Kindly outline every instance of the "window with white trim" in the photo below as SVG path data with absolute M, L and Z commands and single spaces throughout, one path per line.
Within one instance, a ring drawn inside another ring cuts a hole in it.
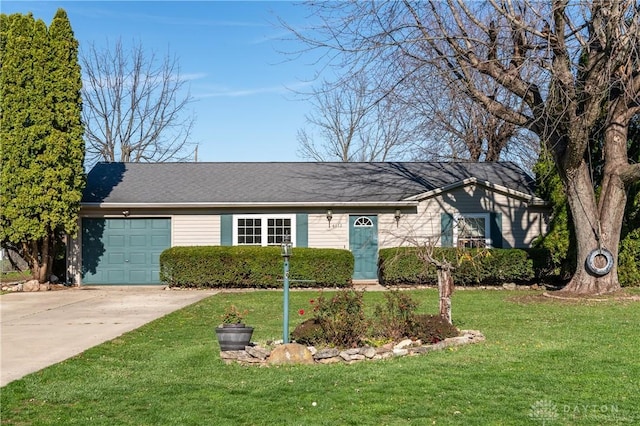
M 491 247 L 489 213 L 464 213 L 454 215 L 453 242 L 455 247 L 464 248 L 478 248 Z
M 289 235 L 295 245 L 295 215 L 236 215 L 234 218 L 233 239 L 234 245 L 259 245 L 263 246 L 276 245 L 280 245 L 283 241 L 285 235 Z

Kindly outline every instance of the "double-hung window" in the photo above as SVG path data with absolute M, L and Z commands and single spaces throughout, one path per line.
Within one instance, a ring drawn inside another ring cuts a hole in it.
M 234 239 L 234 245 L 259 245 L 263 246 L 274 245 L 280 245 L 283 241 L 285 235 L 289 235 L 292 242 L 295 242 L 295 215 L 238 215 L 234 217 L 233 241 Z
M 454 246 L 461 248 L 482 248 L 491 246 L 489 214 L 481 213 L 475 214 L 471 213 L 455 214 L 454 219 L 455 225 L 453 231 Z

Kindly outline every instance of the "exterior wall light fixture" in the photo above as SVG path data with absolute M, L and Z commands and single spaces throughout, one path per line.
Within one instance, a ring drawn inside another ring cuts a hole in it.
M 396 226 L 398 227 L 399 226 L 399 222 L 401 217 L 401 211 L 398 209 L 396 209 L 394 214 L 394 218 L 396 222 Z
M 333 217 L 333 213 L 331 209 L 328 209 L 326 213 L 326 217 L 329 225 L 329 229 L 331 226 L 331 221 Z

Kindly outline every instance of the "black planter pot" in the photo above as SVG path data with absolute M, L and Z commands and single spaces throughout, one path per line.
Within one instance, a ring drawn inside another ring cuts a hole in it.
M 250 343 L 254 328 L 245 326 L 245 324 L 240 323 L 238 324 L 223 324 L 223 326 L 215 329 L 221 352 L 222 351 L 244 350 Z

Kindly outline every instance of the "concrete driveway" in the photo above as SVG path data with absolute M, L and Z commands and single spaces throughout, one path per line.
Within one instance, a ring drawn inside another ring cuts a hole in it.
M 74 288 L 56 291 L 25 293 L 13 293 L 0 296 L 0 323 L 1 335 L 0 386 L 76 355 L 96 345 L 115 338 L 144 324 L 217 293 L 215 290 L 165 290 L 160 286 L 96 286 Z

